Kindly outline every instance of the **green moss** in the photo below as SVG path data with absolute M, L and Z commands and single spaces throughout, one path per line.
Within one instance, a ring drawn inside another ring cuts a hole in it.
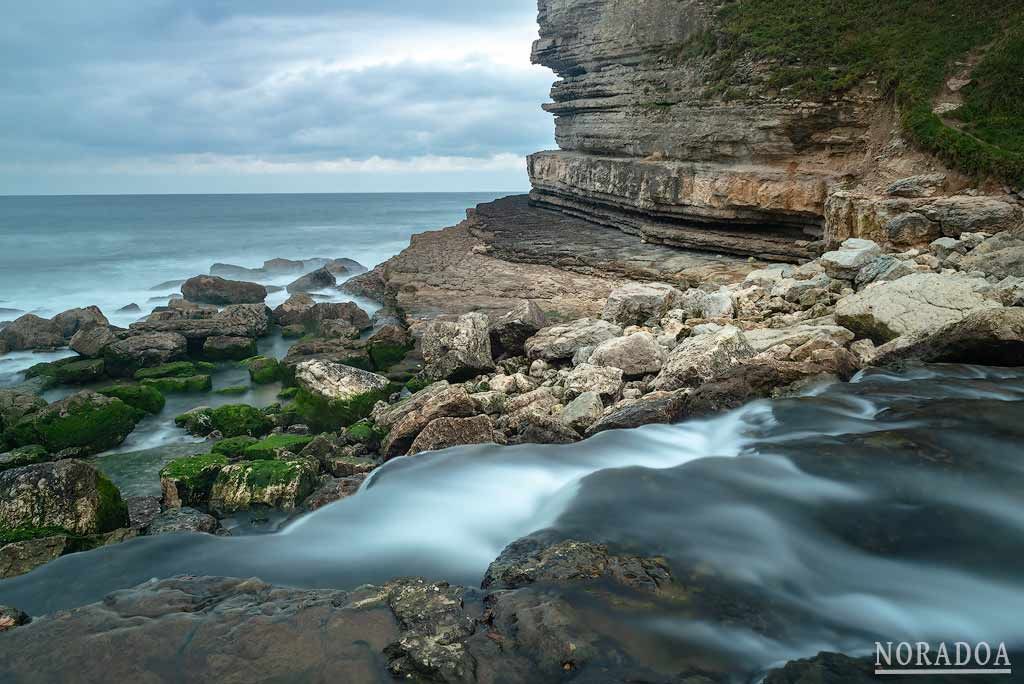
M 269 432 L 272 428 L 272 423 L 259 409 L 246 405 L 227 405 L 211 410 L 209 414 L 212 426 L 225 437 L 233 437 L 246 436 L 259 437 Z
M 136 372 L 134 378 L 138 380 L 169 378 L 185 378 L 212 373 L 216 368 L 216 364 L 205 362 L 178 361 L 151 368 L 142 369 Z
M 50 363 L 37 364 L 28 369 L 25 373 L 26 378 L 44 377 L 52 379 L 59 384 L 74 385 L 86 384 L 102 379 L 105 374 L 105 362 L 101 359 L 85 359 L 76 356 Z
M 256 438 L 245 436 L 223 439 L 212 446 L 212 453 L 224 455 L 231 459 L 238 459 L 243 458 L 246 448 L 258 442 Z
M 51 458 L 47 450 L 43 447 L 39 445 L 28 445 L 12 450 L 11 452 L 0 459 L 0 472 L 12 469 L 49 461 Z
M 371 421 L 367 420 L 363 420 L 349 427 L 346 432 L 348 437 L 357 442 L 365 444 L 377 444 L 387 435 L 382 431 Z
M 71 399 L 63 411 L 45 410 L 22 419 L 4 437 L 16 446 L 41 445 L 51 452 L 57 452 L 65 449 L 78 448 L 89 453 L 98 453 L 121 444 L 142 417 L 143 412 L 116 398 L 102 405 L 86 398 L 79 400 Z
M 382 371 L 387 370 L 402 361 L 413 347 L 410 345 L 400 345 L 385 343 L 378 343 L 370 346 L 369 351 L 370 356 L 376 369 Z
M 244 454 L 247 459 L 254 460 L 274 459 L 279 451 L 286 451 L 297 454 L 314 439 L 308 436 L 288 435 L 272 435 L 246 448 Z
M 215 393 L 221 395 L 242 395 L 247 393 L 250 389 L 248 386 L 234 386 L 216 390 Z
M 97 533 L 108 532 L 130 526 L 128 509 L 117 487 L 104 475 L 98 473 L 97 487 L 99 495 L 99 504 L 97 512 Z
M 290 387 L 284 389 L 278 393 L 277 398 L 284 400 L 289 400 L 294 399 L 298 392 L 298 388 L 294 387 Z
M 245 484 L 253 490 L 265 489 L 271 486 L 288 484 L 301 474 L 305 466 L 301 462 L 274 460 L 256 460 L 245 464 L 243 477 Z
M 328 400 L 300 389 L 296 395 L 295 409 L 303 422 L 317 432 L 335 431 L 343 427 L 347 427 L 369 416 L 375 403 L 387 398 L 387 392 L 368 392 L 346 400 Z
M 144 385 L 118 385 L 104 388 L 98 391 L 101 395 L 119 399 L 128 405 L 151 414 L 158 414 L 163 410 L 166 400 L 162 393 L 155 387 Z
M 996 4 L 986 0 L 892 0 L 884 4 L 871 0 L 738 0 L 723 5 L 720 11 L 721 30 L 713 43 L 705 37 L 694 52 L 680 51 L 685 58 L 713 56 L 709 90 L 722 93 L 737 85 L 748 56 L 770 63 L 768 85 L 798 97 L 825 100 L 841 94 L 870 78 L 895 98 L 902 111 L 902 126 L 918 145 L 943 157 L 947 162 L 974 176 L 995 176 L 1014 183 L 1024 183 L 1024 97 L 1024 16 L 1020 0 Z M 958 115 L 966 124 L 963 131 L 948 125 L 932 112 L 931 104 L 955 62 L 972 50 L 996 42 L 975 72 L 976 86 L 966 91 L 966 105 Z
M 410 393 L 415 394 L 430 386 L 434 381 L 422 376 L 417 376 L 410 379 L 405 385 L 405 387 Z
M 8 544 L 17 543 L 56 536 L 72 536 L 68 530 L 58 527 L 25 527 L 24 526 L 11 529 L 0 529 L 0 548 Z
M 228 465 L 228 458 L 222 454 L 212 453 L 193 457 L 174 460 L 163 468 L 160 473 L 160 477 L 174 482 L 179 497 L 183 505 L 190 506 L 203 506 L 208 502 L 211 490 L 222 469 Z
M 280 364 L 278 360 L 271 358 L 257 357 L 247 362 L 247 366 L 250 374 L 251 381 L 256 384 L 269 384 L 281 380 L 282 376 L 282 372 Z
M 163 393 L 198 393 L 210 391 L 212 388 L 212 381 L 210 375 L 196 375 L 188 377 L 169 377 L 153 379 L 146 379 L 142 380 L 142 385 L 152 387 Z

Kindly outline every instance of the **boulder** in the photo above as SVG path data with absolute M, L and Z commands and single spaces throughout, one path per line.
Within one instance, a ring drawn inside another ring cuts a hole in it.
M 428 451 L 437 451 L 455 446 L 494 443 L 501 444 L 505 441 L 501 433 L 496 431 L 490 418 L 485 415 L 463 418 L 444 417 L 433 420 L 418 434 L 407 454 L 412 455 Z
M 303 293 L 297 293 L 292 295 L 284 302 L 274 309 L 272 314 L 274 322 L 281 326 L 285 326 L 301 324 L 307 311 L 313 307 L 316 303 L 314 299 L 307 294 Z
M 50 530 L 48 536 L 40 537 L 32 537 L 19 541 L 4 544 L 0 541 L 0 579 L 11 578 L 26 574 L 40 566 L 50 562 L 69 552 L 71 544 L 69 536 L 57 530 Z
M 181 287 L 181 291 L 185 298 L 191 302 L 221 305 L 244 304 L 255 304 L 264 302 L 267 296 L 267 291 L 265 287 L 256 283 L 224 279 L 220 277 L 203 275 L 192 278 L 184 282 Z
M 213 361 L 225 361 L 229 360 L 240 361 L 254 356 L 258 353 L 255 339 L 245 337 L 213 336 L 206 339 L 203 345 L 203 357 Z
M 193 508 L 185 507 L 170 508 L 154 518 L 145 529 L 145 533 L 150 536 L 178 533 L 202 533 L 213 534 L 221 529 L 220 522 L 211 515 L 203 513 Z
M 80 330 L 71 337 L 69 345 L 71 349 L 86 358 L 99 358 L 103 356 L 106 348 L 119 341 L 109 327 L 103 326 L 97 326 Z
M 162 468 L 159 475 L 162 493 L 162 503 L 165 509 L 171 509 L 196 506 L 205 507 L 208 503 L 213 484 L 222 469 L 228 465 L 228 457 L 219 453 L 212 453 L 185 458 L 175 459 Z
M 707 291 L 700 289 L 690 289 L 683 293 L 676 301 L 676 305 L 672 311 L 679 310 L 683 311 L 686 318 L 696 318 L 707 319 L 730 318 L 734 317 L 734 305 L 732 295 L 728 289 L 722 287 L 714 291 Z
M 343 303 L 318 303 L 306 310 L 301 317 L 301 322 L 308 327 L 317 328 L 324 321 L 342 321 L 360 331 L 372 327 L 369 315 L 357 305 L 351 302 Z
M 0 436 L 19 422 L 25 417 L 46 408 L 47 402 L 37 395 L 15 389 L 0 389 Z
M 958 320 L 938 329 L 897 339 L 878 348 L 871 361 L 872 365 L 891 366 L 910 361 L 928 363 L 950 363 L 1007 366 L 1024 366 L 1024 308 L 1008 307 L 975 311 Z
M 71 309 L 59 314 L 52 319 L 62 330 L 62 334 L 65 339 L 71 339 L 78 331 L 98 327 L 109 327 L 109 321 L 97 306 Z
M 1019 232 L 1015 234 L 1003 233 L 992 237 L 970 252 L 960 263 L 961 269 L 968 271 L 979 270 L 1000 279 L 1008 277 L 1024 277 L 1024 235 Z
M 834 342 L 840 346 L 845 346 L 851 343 L 857 337 L 853 332 L 843 327 L 825 324 L 820 325 L 801 324 L 784 328 L 763 328 L 746 331 L 744 335 L 748 343 L 757 354 L 777 346 L 785 344 L 794 349 L 799 347 L 812 340 L 823 338 Z
M 893 281 L 919 272 L 906 261 L 891 255 L 883 255 L 863 267 L 858 273 L 854 282 L 858 288 L 863 287 L 873 282 Z
M 549 361 L 565 361 L 571 359 L 582 347 L 595 347 L 608 340 L 622 335 L 622 327 L 608 321 L 589 318 L 583 318 L 569 323 L 552 326 L 542 329 L 525 343 L 524 350 L 530 359 L 543 359 Z
M 456 322 L 444 321 L 435 321 L 429 325 L 422 339 L 422 352 L 425 364 L 424 373 L 428 378 L 439 380 L 463 381 L 495 369 L 492 355 L 487 316 L 478 312 L 462 315 Z
M 645 331 L 605 341 L 595 348 L 588 360 L 591 365 L 612 367 L 620 369 L 625 377 L 638 377 L 659 372 L 662 368 L 664 352 L 653 335 Z
M 125 500 L 128 510 L 130 526 L 132 530 L 141 530 L 147 527 L 161 512 L 160 497 L 152 496 L 137 496 L 135 497 L 129 497 Z
M 0 329 L 0 342 L 10 351 L 38 349 L 51 349 L 60 347 L 65 344 L 62 326 L 55 322 L 41 318 L 32 314 L 25 314 Z
M 898 180 L 889 185 L 886 190 L 887 194 L 905 198 L 918 198 L 931 197 L 939 193 L 946 180 L 946 174 L 936 173 L 918 175 Z
M 565 389 L 568 397 L 574 397 L 587 392 L 593 392 L 606 399 L 613 400 L 618 396 L 622 389 L 623 383 L 623 371 L 617 368 L 598 366 L 588 363 L 584 363 L 574 368 L 565 379 Z
M 686 391 L 676 391 L 674 392 L 653 392 L 638 399 L 625 401 L 611 408 L 586 430 L 586 435 L 590 436 L 609 430 L 630 429 L 650 424 L 670 424 L 682 420 L 686 414 Z
M 836 321 L 861 337 L 869 338 L 878 343 L 884 343 L 903 335 L 911 335 L 933 330 L 961 319 L 972 311 L 1000 306 L 996 302 L 986 299 L 982 291 L 988 287 L 985 281 L 958 275 L 951 276 L 928 273 L 906 276 L 896 281 L 874 284 L 857 294 L 840 300 L 836 308 Z
M 463 386 L 452 386 L 442 385 L 435 389 L 431 387 L 405 402 L 394 407 L 389 411 L 379 413 L 375 412 L 373 417 L 379 427 L 388 431 L 380 450 L 382 457 L 388 459 L 408 453 L 416 438 L 430 423 L 439 418 L 463 418 L 475 416 L 479 413 L 479 406 Z
M 631 325 L 641 325 L 650 320 L 659 320 L 669 311 L 676 308 L 682 296 L 681 292 L 673 286 L 662 283 L 631 283 L 617 288 L 610 293 L 602 314 L 602 319 L 624 327 Z
M 1022 211 L 1019 206 L 995 197 L 962 195 L 939 198 L 919 210 L 930 220 L 940 225 L 943 234 L 955 238 L 966 232 L 972 233 L 979 232 L 996 233 L 1017 228 L 1021 224 Z
M 162 365 L 182 358 L 186 355 L 188 347 L 186 338 L 180 334 L 168 332 L 158 332 L 134 335 L 106 346 L 103 352 L 107 373 L 113 377 L 130 377 L 141 369 Z
M 248 436 L 253 437 L 260 437 L 268 433 L 274 427 L 272 422 L 261 410 L 243 404 L 221 406 L 214 409 L 206 407 L 198 407 L 174 418 L 176 425 L 185 429 L 191 434 L 204 437 L 218 431 L 224 438 Z
M 366 340 L 367 348 L 375 368 L 379 370 L 386 370 L 402 361 L 414 347 L 413 338 L 405 327 L 397 325 L 388 324 L 378 329 Z
M 830 277 L 845 280 L 854 280 L 859 270 L 883 254 L 881 248 L 874 241 L 855 238 L 850 238 L 843 242 L 838 250 L 827 253 L 820 257 L 819 262 Z
M 280 363 L 277 359 L 264 357 L 257 357 L 248 361 L 247 366 L 249 372 L 251 383 L 259 385 L 271 384 L 282 379 L 282 368 Z
M 116 385 L 97 390 L 100 395 L 119 399 L 129 406 L 150 414 L 158 414 L 163 410 L 166 400 L 162 393 L 156 388 L 142 384 L 137 385 Z
M 90 391 L 82 391 L 25 416 L 5 433 L 5 438 L 16 446 L 41 445 L 54 454 L 66 451 L 77 456 L 93 455 L 120 445 L 133 430 L 143 414 L 118 399 L 104 396 Z
M 655 380 L 654 385 L 655 389 L 667 391 L 696 387 L 713 379 L 741 361 L 753 357 L 755 353 L 740 330 L 729 325 L 714 332 L 687 338 L 674 349 L 668 357 L 661 372 Z
M 23 626 L 31 622 L 31 618 L 23 612 L 13 607 L 0 605 L 0 634 L 20 626 Z
M 240 304 L 228 306 L 213 316 L 212 320 L 222 323 L 228 328 L 242 328 L 247 332 L 240 336 L 250 337 L 263 337 L 269 329 L 271 318 L 271 312 L 265 305 L 261 304 Z M 225 336 L 236 333 L 224 332 Z
M 295 510 L 318 485 L 318 466 L 309 459 L 285 460 L 259 460 L 228 465 L 221 469 L 212 487 L 209 506 L 211 511 L 222 515 L 250 509 L 256 505 L 285 510 Z
M 301 390 L 296 402 L 296 408 L 304 423 L 317 430 L 327 431 L 351 425 L 368 416 L 376 402 L 386 398 L 390 382 L 386 377 L 341 364 L 322 361 L 306 361 L 295 367 L 295 380 Z
M 495 358 L 513 357 L 525 355 L 524 345 L 527 340 L 547 325 L 545 313 L 533 302 L 528 300 L 524 301 L 492 323 L 489 329 L 492 351 Z
M 567 405 L 559 416 L 559 420 L 568 427 L 582 434 L 601 418 L 605 408 L 599 394 L 587 391 L 581 394 Z
M 291 283 L 287 287 L 288 293 L 312 292 L 330 289 L 337 287 L 337 281 L 334 274 L 329 270 L 325 268 L 321 268 L 317 270 L 302 276 Z
M 0 531 L 22 528 L 57 528 L 76 535 L 92 535 L 111 531 L 129 526 L 128 510 L 116 487 L 91 464 L 77 460 L 64 460 L 55 462 L 37 464 L 0 472 Z
M 906 212 L 889 219 L 883 228 L 890 243 L 898 247 L 913 247 L 930 243 L 941 235 L 941 229 L 939 225 L 931 221 L 921 214 L 916 212 Z
M 314 511 L 328 505 L 355 495 L 359 490 L 367 475 L 354 475 L 346 477 L 334 477 L 324 478 L 318 488 L 304 500 L 304 508 L 308 511 Z

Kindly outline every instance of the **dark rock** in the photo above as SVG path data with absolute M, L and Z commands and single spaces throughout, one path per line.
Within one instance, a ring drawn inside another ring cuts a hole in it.
M 276 275 L 294 273 L 301 273 L 306 269 L 303 261 L 279 258 L 264 261 L 261 271 Z
M 892 366 L 908 362 L 973 364 L 1003 366 L 1018 366 L 1024 364 L 1024 308 L 1010 307 L 976 311 L 959 320 L 933 332 L 902 337 L 879 347 L 870 365 Z
M 71 545 L 69 537 L 65 534 L 58 532 L 49 536 L 28 539 L 0 546 L 0 579 L 16 577 L 27 573 L 45 564 L 55 560 L 69 551 Z
M 599 419 L 586 430 L 587 437 L 609 430 L 628 429 L 650 424 L 670 424 L 682 420 L 686 414 L 686 391 L 676 391 L 674 392 L 654 392 L 635 400 L 624 402 Z
M 374 419 L 382 429 L 389 431 L 381 446 L 381 455 L 388 459 L 406 454 L 421 431 L 437 418 L 448 417 L 456 418 L 476 416 L 479 412 L 479 407 L 463 386 L 449 386 L 445 383 L 419 393 L 411 399 L 396 406 L 386 414 L 374 414 Z
M 137 497 L 129 497 L 125 500 L 128 510 L 130 527 L 137 530 L 141 530 L 147 527 L 161 512 L 160 498 L 152 496 L 139 496 Z
M 71 339 L 78 331 L 98 327 L 109 327 L 109 321 L 95 305 L 83 308 L 76 308 L 61 313 L 53 318 L 53 322 L 60 326 L 64 339 Z
M 63 346 L 65 342 L 62 326 L 54 321 L 47 320 L 31 314 L 25 314 L 7 325 L 0 330 L 0 340 L 8 350 L 13 351 L 36 349 L 53 349 Z
M 220 522 L 212 516 L 187 507 L 171 508 L 155 517 L 146 528 L 145 533 L 150 536 L 178 533 L 202 533 L 215 534 L 221 527 Z
M 137 314 L 141 314 L 142 310 L 140 306 L 136 303 L 132 303 L 117 310 L 117 313 Z
M 186 281 L 181 287 L 182 294 L 191 302 L 221 305 L 262 303 L 266 300 L 267 292 L 263 286 L 256 283 L 230 280 L 214 276 L 197 276 Z
M 107 373 L 113 377 L 130 377 L 140 369 L 162 365 L 185 357 L 188 347 L 186 337 L 173 332 L 154 332 L 134 335 L 108 345 L 103 351 Z
M 278 325 L 283 326 L 297 325 L 303 323 L 305 313 L 315 305 L 315 300 L 307 294 L 303 293 L 298 293 L 290 296 L 285 302 L 281 304 L 273 310 L 273 319 Z
M 337 286 L 337 281 L 333 273 L 326 268 L 322 268 L 305 275 L 290 283 L 286 288 L 289 293 L 312 292 L 334 288 Z
M 17 627 L 31 623 L 31 618 L 23 612 L 13 607 L 5 606 L 0 605 L 0 633 L 6 632 Z
M 546 316 L 540 308 L 534 302 L 527 300 L 522 303 L 492 323 L 489 328 L 493 357 L 498 358 L 521 356 L 525 355 L 524 344 L 528 339 L 547 326 Z
M 218 361 L 232 360 L 239 361 L 255 356 L 257 352 L 255 339 L 244 337 L 213 336 L 206 339 L 203 345 L 203 356 L 209 360 Z
M 325 482 L 305 500 L 304 506 L 307 511 L 313 511 L 356 494 L 367 476 L 363 474 L 340 478 L 326 478 Z
M 223 278 L 236 279 L 259 278 L 264 275 L 260 269 L 253 269 L 232 264 L 222 263 L 214 263 L 210 269 L 210 275 Z
M 331 303 L 324 302 L 316 304 L 305 311 L 301 318 L 302 323 L 318 327 L 321 322 L 329 320 L 345 322 L 358 330 L 364 330 L 371 327 L 370 316 L 357 305 L 351 302 L 339 303 Z
M 11 428 L 26 416 L 37 412 L 47 406 L 47 402 L 37 395 L 15 389 L 0 389 L 0 435 Z
M 773 670 L 763 679 L 763 684 L 875 684 L 879 678 L 875 675 L 873 663 L 867 659 L 855 659 L 841 654 L 829 653 L 821 653 L 813 658 L 793 661 L 778 669 Z M 928 681 L 938 681 L 939 677 L 927 677 Z M 954 680 L 964 678 L 950 677 Z
M 505 442 L 503 435 L 496 431 L 490 418 L 484 415 L 465 418 L 444 417 L 433 420 L 418 434 L 407 454 L 412 455 L 427 451 L 437 451 L 456 446 L 479 444 L 501 444 Z

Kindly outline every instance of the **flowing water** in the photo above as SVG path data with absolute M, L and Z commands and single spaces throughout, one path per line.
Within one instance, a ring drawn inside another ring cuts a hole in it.
M 468 447 L 392 461 L 374 474 L 357 495 L 299 519 L 274 536 L 227 538 L 193 535 L 146 538 L 58 560 L 24 577 L 0 583 L 0 600 L 37 614 L 97 600 L 109 591 L 172 574 L 258 576 L 269 582 L 302 587 L 349 587 L 406 575 L 424 575 L 477 586 L 487 566 L 509 542 L 534 533 L 546 539 L 580 539 L 608 543 L 615 551 L 664 556 L 692 598 L 637 607 L 619 601 L 594 605 L 596 623 L 615 625 L 634 659 L 667 672 L 689 653 L 713 654 L 744 679 L 780 662 L 829 650 L 857 653 L 875 641 L 980 640 L 1024 644 L 1024 511 L 1020 492 L 1024 490 L 1024 371 L 931 366 L 896 374 L 874 371 L 799 398 L 757 403 L 716 418 L 605 434 L 568 446 Z

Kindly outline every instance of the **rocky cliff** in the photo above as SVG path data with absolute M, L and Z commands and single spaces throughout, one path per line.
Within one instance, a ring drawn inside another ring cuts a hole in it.
M 705 46 L 716 41 L 722 25 L 720 0 L 539 0 L 540 37 L 533 48 L 533 61 L 551 68 L 559 75 L 545 109 L 555 115 L 558 151 L 537 152 L 529 158 L 533 203 L 643 236 L 646 240 L 673 246 L 790 261 L 804 259 L 849 237 L 865 237 L 903 248 L 925 244 L 944 234 L 956 238 L 962 230 L 998 231 L 1014 227 L 1020 220 L 1018 197 L 999 185 L 985 187 L 988 197 L 979 198 L 974 182 L 910 145 L 901 134 L 895 104 L 870 77 L 830 97 L 807 98 L 774 86 L 770 77 L 775 62 L 742 54 L 724 75 L 720 59 Z M 952 79 L 939 98 L 952 99 L 966 78 Z

